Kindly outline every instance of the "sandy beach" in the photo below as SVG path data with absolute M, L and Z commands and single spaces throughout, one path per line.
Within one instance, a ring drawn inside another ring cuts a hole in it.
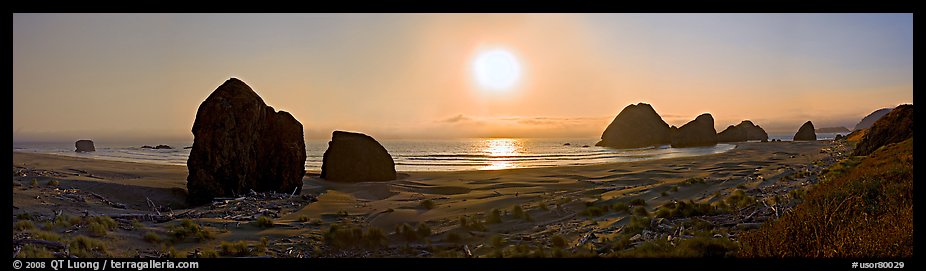
M 60 215 L 81 216 L 114 216 L 119 225 L 98 238 L 110 244 L 106 254 L 122 257 L 162 255 L 169 245 L 182 254 L 217 248 L 222 242 L 245 240 L 251 246 L 260 246 L 260 238 L 266 238 L 266 254 L 275 257 L 456 256 L 470 254 L 478 256 L 493 252 L 490 239 L 501 239 L 510 244 L 527 243 L 549 247 L 553 235 L 562 236 L 572 248 L 605 239 L 628 223 L 630 212 L 612 212 L 593 217 L 580 214 L 589 206 L 629 202 L 641 198 L 649 212 L 671 201 L 717 202 L 739 189 L 754 197 L 772 197 L 813 183 L 817 172 L 846 154 L 846 147 L 832 141 L 790 142 L 739 143 L 733 151 L 704 156 L 584 166 L 450 172 L 405 172 L 395 181 L 360 183 L 334 183 L 318 178 L 318 172 L 309 172 L 305 178 L 302 195 L 272 194 L 253 195 L 192 208 L 185 205 L 186 167 L 97 160 L 41 154 L 13 152 L 13 215 L 27 214 L 40 225 Z M 383 249 L 358 251 L 327 249 L 324 233 L 334 224 L 382 228 L 388 243 Z M 181 240 L 169 243 L 146 241 L 144 235 L 152 233 L 168 236 L 182 219 L 189 219 L 215 232 L 213 238 L 199 241 Z M 402 240 L 393 229 L 404 223 L 411 225 L 426 224 L 431 234 L 417 241 Z M 485 223 L 485 229 L 472 230 L 461 226 L 460 217 L 483 222 L 493 209 L 501 210 L 501 223 Z M 84 234 L 86 229 L 49 226 L 47 230 L 66 235 Z M 119 218 L 128 214 L 170 216 L 164 221 L 137 216 L 138 223 Z M 273 226 L 258 224 L 260 215 L 272 219 Z M 30 233 L 13 231 L 13 240 Z M 444 254 L 436 254 L 426 246 L 439 247 Z M 514 211 L 519 205 L 524 214 Z

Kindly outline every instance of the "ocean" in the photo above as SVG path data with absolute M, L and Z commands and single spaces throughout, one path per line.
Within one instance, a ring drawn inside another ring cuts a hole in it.
M 486 138 L 481 139 L 429 140 L 384 140 L 380 141 L 393 157 L 398 171 L 440 171 L 485 170 L 580 165 L 584 165 L 706 155 L 725 152 L 734 149 L 734 144 L 720 144 L 709 147 L 675 148 L 664 146 L 635 149 L 615 149 L 593 146 L 599 140 L 595 138 L 573 139 L 528 139 Z M 84 153 L 75 153 L 74 142 L 44 143 L 13 143 L 13 151 L 53 154 L 97 159 L 173 165 L 186 165 L 190 150 L 183 147 L 191 146 L 193 142 L 151 142 L 135 144 L 111 144 L 95 141 L 96 152 Z M 327 140 L 306 140 L 307 160 L 305 164 L 307 171 L 320 171 L 324 152 L 327 148 Z M 141 149 L 142 145 L 156 146 L 160 144 L 171 145 L 175 149 Z M 790 141 L 793 135 L 784 135 L 772 134 L 769 138 Z M 836 134 L 818 134 L 818 139 L 824 140 L 833 138 Z

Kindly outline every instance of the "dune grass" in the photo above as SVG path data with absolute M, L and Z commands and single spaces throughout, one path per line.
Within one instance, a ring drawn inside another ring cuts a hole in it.
M 913 144 L 912 139 L 883 147 L 860 161 L 855 167 L 851 166 L 852 161 L 846 161 L 847 170 L 836 169 L 822 182 L 808 191 L 800 205 L 774 222 L 763 225 L 760 229 L 741 234 L 740 241 L 742 245 L 739 255 L 743 257 L 810 257 L 814 258 L 829 257 L 863 257 L 890 258 L 913 257 Z

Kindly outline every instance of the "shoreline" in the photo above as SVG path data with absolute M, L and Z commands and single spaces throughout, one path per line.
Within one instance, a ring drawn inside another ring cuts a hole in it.
M 397 173 L 412 174 L 423 173 L 427 174 L 442 173 L 470 173 L 488 171 L 504 171 L 513 170 L 536 169 L 565 168 L 605 166 L 629 163 L 635 163 L 660 160 L 688 158 L 693 157 L 702 157 L 722 154 L 735 151 L 740 144 L 758 143 L 760 142 L 727 142 L 722 144 L 734 145 L 731 149 L 723 152 L 699 155 L 694 155 L 679 157 L 671 157 L 647 159 L 632 161 L 609 162 L 578 165 L 565 165 L 537 166 L 510 168 L 490 169 L 473 169 L 451 170 L 435 170 L 397 171 Z M 31 152 L 27 152 L 16 150 L 12 150 L 13 154 L 21 154 L 29 156 L 51 156 L 47 159 L 64 158 L 78 160 L 82 160 L 106 162 L 135 164 L 146 165 L 170 167 L 180 167 L 186 169 L 186 165 L 173 164 L 151 163 L 113 159 L 87 157 L 83 157 L 53 153 Z M 320 174 L 321 169 L 311 169 L 306 168 L 306 175 L 316 174 Z M 627 149 L 631 151 L 636 149 Z

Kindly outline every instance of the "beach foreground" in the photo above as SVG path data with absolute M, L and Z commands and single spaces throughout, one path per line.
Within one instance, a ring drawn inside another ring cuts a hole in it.
M 13 184 L 14 242 L 27 243 L 28 253 L 49 253 L 60 256 L 63 251 L 28 240 L 39 240 L 72 245 L 69 254 L 81 257 L 104 256 L 127 257 L 256 257 L 446 257 L 599 255 L 619 252 L 623 249 L 603 244 L 624 238 L 627 249 L 651 240 L 674 242 L 694 238 L 714 239 L 721 244 L 736 240 L 737 233 L 758 227 L 763 221 L 775 219 L 794 206 L 802 188 L 817 182 L 823 169 L 848 155 L 851 150 L 843 141 L 814 141 L 806 142 L 762 142 L 738 143 L 734 151 L 704 156 L 585 166 L 449 172 L 402 172 L 396 181 L 337 184 L 320 179 L 317 172 L 307 173 L 301 195 L 286 193 L 254 193 L 193 208 L 186 206 L 186 167 L 96 160 L 52 155 L 13 152 Z M 671 202 L 685 202 L 693 210 L 712 205 L 695 219 L 668 211 L 689 212 Z M 78 239 L 90 246 L 73 246 Z

